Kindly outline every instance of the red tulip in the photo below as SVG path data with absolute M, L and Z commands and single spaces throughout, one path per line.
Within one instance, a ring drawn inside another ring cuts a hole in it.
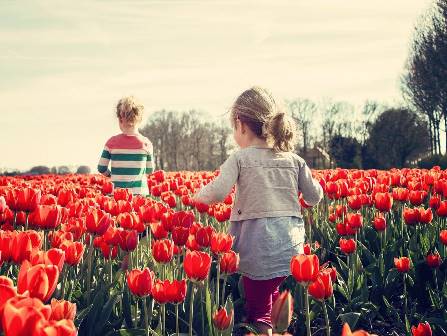
M 123 228 L 129 230 L 135 230 L 140 233 L 144 231 L 144 226 L 140 219 L 140 217 L 134 212 L 126 212 L 124 213 L 120 213 L 117 217 L 117 223 Z
M 293 299 L 289 291 L 287 290 L 280 293 L 280 294 L 273 304 L 272 308 L 271 317 L 272 324 L 275 331 L 283 332 L 289 327 L 293 314 Z
M 410 208 L 404 207 L 403 214 L 404 219 L 406 224 L 409 225 L 414 225 L 420 222 L 420 213 L 418 209 L 416 208 L 412 209 Z
M 150 226 L 152 234 L 155 239 L 160 239 L 167 238 L 168 236 L 168 232 L 164 227 L 162 223 L 163 222 L 152 222 L 154 223 L 150 223 Z
M 203 247 L 209 247 L 211 242 L 211 238 L 214 232 L 214 228 L 211 226 L 206 226 L 199 228 L 196 233 L 195 236 L 196 239 L 198 244 Z
M 394 264 L 396 268 L 399 272 L 404 273 L 408 272 L 410 268 L 410 259 L 407 257 L 403 257 L 399 258 L 394 258 Z
M 422 204 L 427 196 L 427 192 L 425 191 L 414 190 L 409 192 L 409 199 L 411 204 L 415 206 L 418 206 Z
M 51 314 L 51 307 L 43 304 L 38 298 L 20 297 L 13 297 L 6 302 L 3 308 L 2 325 L 5 335 L 24 336 L 33 335 L 39 331 L 38 324 L 41 321 L 45 321 L 49 319 Z
M 20 211 L 31 212 L 35 210 L 37 206 L 40 202 L 41 196 L 41 191 L 37 189 L 25 187 L 25 188 L 8 189 L 6 196 L 6 201 L 10 209 L 14 211 Z
M 138 241 L 138 234 L 136 230 L 130 230 L 132 231 L 125 230 L 121 230 L 123 231 L 119 231 L 119 238 L 120 238 L 119 242 L 120 248 L 124 251 L 133 251 L 137 247 Z
M 441 232 L 440 230 L 440 235 L 439 235 L 441 243 L 444 245 L 447 245 L 447 230 L 442 230 Z
M 349 207 L 353 210 L 359 210 L 362 206 L 362 201 L 359 195 L 352 195 L 347 198 L 348 204 Z
M 36 327 L 37 332 L 33 336 L 51 336 L 55 335 L 62 336 L 77 336 L 77 331 L 73 321 L 66 319 L 57 321 L 53 320 L 49 321 L 45 320 L 40 320 Z
M 207 253 L 199 251 L 187 251 L 183 266 L 186 274 L 190 280 L 194 282 L 203 280 L 207 278 L 211 265 L 211 256 Z
M 50 205 L 38 205 L 36 209 L 30 214 L 28 220 L 30 225 L 37 227 L 41 229 L 53 229 L 57 228 L 60 224 L 62 219 L 62 212 L 60 206 Z
M 346 220 L 350 227 L 353 228 L 359 228 L 362 226 L 363 220 L 362 215 L 358 213 L 348 213 L 346 216 Z
M 168 263 L 172 260 L 173 256 L 174 243 L 172 240 L 166 239 L 162 239 L 154 242 L 152 246 L 152 253 L 155 260 L 160 263 Z
M 51 247 L 55 248 L 59 248 L 60 245 L 66 240 L 74 241 L 74 237 L 72 233 L 60 230 L 58 231 L 52 231 L 48 232 L 48 237 L 51 242 Z
M 431 197 L 429 201 L 429 207 L 435 210 L 437 210 L 439 207 L 441 203 L 441 199 L 440 197 L 435 195 L 436 196 Z
M 174 227 L 179 226 L 186 228 L 190 228 L 195 220 L 195 218 L 194 214 L 190 211 L 179 211 L 172 214 L 172 224 Z
M 356 249 L 356 243 L 354 239 L 345 239 L 341 238 L 339 241 L 340 248 L 343 253 L 348 254 L 352 254 Z
M 359 330 L 352 332 L 348 324 L 346 322 L 343 326 L 341 336 L 378 336 L 374 334 L 369 334 L 369 333 L 363 330 Z
M 35 251 L 35 253 L 31 256 L 30 260 L 32 265 L 42 264 L 47 265 L 54 265 L 58 267 L 59 272 L 61 272 L 64 264 L 65 259 L 65 255 L 64 251 L 60 249 L 53 248 L 46 251 Z
M 80 242 L 75 242 L 67 240 L 62 243 L 61 243 L 60 247 L 65 253 L 65 260 L 68 265 L 74 266 L 78 264 L 79 264 L 80 260 L 82 259 L 85 248 L 84 244 Z
M 17 293 L 12 281 L 12 280 L 4 276 L 0 276 L 0 321 L 3 314 L 3 309 L 5 304 L 9 299 L 17 296 Z
M 0 196 L 0 214 L 4 213 L 7 208 L 6 200 L 5 200 L 4 196 Z
M 328 298 L 333 295 L 333 290 L 332 281 L 330 273 L 326 272 L 320 272 L 316 280 L 310 284 L 308 288 L 309 292 L 309 294 L 317 300 L 324 300 Z
M 10 243 L 10 247 L 11 259 L 17 264 L 21 263 L 25 260 L 29 260 L 31 256 L 33 250 L 33 246 L 31 238 L 26 232 L 21 231 L 16 233 L 13 237 Z
M 111 224 L 112 220 L 110 214 L 106 213 L 100 209 L 94 208 L 90 208 L 86 216 L 86 225 L 88 232 L 98 235 L 103 235 L 107 230 Z
M 426 261 L 427 265 L 433 268 L 438 268 L 440 265 L 442 261 L 442 260 L 438 252 L 434 252 L 436 253 L 431 253 L 426 256 Z
M 56 288 L 59 276 L 59 271 L 57 266 L 40 264 L 32 266 L 31 263 L 26 260 L 22 263 L 18 276 L 17 287 L 17 291 L 21 294 L 28 290 L 31 297 L 38 298 L 44 302 L 46 302 L 51 296 Z
M 391 193 L 385 192 L 387 193 L 376 193 L 374 197 L 375 208 L 382 212 L 387 212 L 391 210 L 393 203 L 393 199 L 390 194 Z
M 75 191 L 71 189 L 67 189 L 63 188 L 59 190 L 58 195 L 58 204 L 64 207 L 69 203 L 75 200 L 77 196 Z
M 239 254 L 235 253 L 232 249 L 230 251 L 223 254 L 220 260 L 220 270 L 222 274 L 224 274 L 229 275 L 234 273 L 238 270 L 240 258 L 239 259 Z
M 175 304 L 178 304 L 184 301 L 186 296 L 187 286 L 186 279 L 181 279 L 183 280 L 173 280 L 171 283 L 168 279 L 164 283 L 164 287 L 168 302 Z
M 112 194 L 114 190 L 114 186 L 112 182 L 110 181 L 106 181 L 102 186 L 102 193 L 106 195 L 108 194 Z
M 429 323 L 419 323 L 417 327 L 416 326 L 412 326 L 411 330 L 413 336 L 430 336 L 432 335 L 432 331 Z
M 211 251 L 215 254 L 219 254 L 224 253 L 230 251 L 231 248 L 233 243 L 233 238 L 231 235 L 224 233 L 213 233 L 211 237 Z
M 213 323 L 216 328 L 217 329 L 221 331 L 228 329 L 230 325 L 233 318 L 234 313 L 233 309 L 229 315 L 224 307 L 222 307 L 213 314 Z
M 384 231 L 386 228 L 386 221 L 384 217 L 380 215 L 376 217 L 375 216 L 373 223 L 373 225 L 376 231 Z
M 51 315 L 50 319 L 58 321 L 63 319 L 74 320 L 74 319 L 76 315 L 76 304 L 68 301 L 62 300 L 51 299 L 50 306 L 51 304 Z
M 392 195 L 394 200 L 404 202 L 408 200 L 409 196 L 409 190 L 405 188 L 394 188 L 392 191 Z
M 421 207 L 421 208 L 417 209 L 419 210 L 420 218 L 420 222 L 424 224 L 428 224 L 432 222 L 433 216 L 432 210 L 431 208 L 425 209 Z
M 169 282 L 169 280 L 161 281 L 163 280 L 157 279 L 154 283 L 152 290 L 152 295 L 155 301 L 156 301 L 160 304 L 165 304 L 170 301 L 169 300 L 165 288 L 165 282 Z
M 290 266 L 292 274 L 296 281 L 302 283 L 309 283 L 315 281 L 318 275 L 319 269 L 319 258 L 315 255 L 308 255 L 300 254 L 292 257 Z
M 440 204 L 439 208 L 436 211 L 437 215 L 441 217 L 447 217 L 447 201 L 442 201 Z
M 172 239 L 177 246 L 181 246 L 185 245 L 187 240 L 188 240 L 189 234 L 189 228 L 181 226 L 175 226 L 172 230 Z
M 134 269 L 127 273 L 127 283 L 131 293 L 135 295 L 140 297 L 144 297 L 150 295 L 152 290 L 155 277 L 154 272 L 145 267 L 143 270 L 138 269 Z
M 122 188 L 116 188 L 113 193 L 113 196 L 116 201 L 122 200 L 127 201 L 131 201 L 132 199 L 132 194 L 128 189 Z

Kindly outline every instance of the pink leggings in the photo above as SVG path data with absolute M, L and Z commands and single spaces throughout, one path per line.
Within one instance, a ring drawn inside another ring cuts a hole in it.
M 261 322 L 271 327 L 272 327 L 271 314 L 273 304 L 279 295 L 279 286 L 286 277 L 279 277 L 267 280 L 252 280 L 245 276 L 242 277 L 246 301 L 245 305 L 245 309 L 247 313 L 247 322 L 251 323 L 256 322 Z

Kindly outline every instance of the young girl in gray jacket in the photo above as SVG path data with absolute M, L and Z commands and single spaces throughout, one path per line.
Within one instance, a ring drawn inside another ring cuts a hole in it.
M 263 88 L 254 87 L 243 92 L 237 99 L 231 109 L 231 120 L 234 138 L 240 149 L 231 155 L 221 167 L 219 177 L 201 189 L 195 198 L 196 201 L 209 204 L 221 201 L 229 194 L 234 184 L 236 184 L 236 195 L 230 218 L 230 232 L 234 237 L 233 249 L 240 254 L 239 274 L 241 272 L 245 295 L 247 318 L 261 333 L 271 335 L 272 331 L 271 316 L 272 304 L 279 295 L 279 285 L 290 273 L 290 263 L 291 257 L 303 252 L 304 234 L 304 224 L 298 199 L 298 194 L 300 190 L 306 203 L 312 206 L 318 203 L 323 196 L 323 191 L 319 183 L 312 178 L 311 172 L 305 161 L 293 151 L 296 134 L 294 121 L 283 112 L 279 111 L 271 94 Z

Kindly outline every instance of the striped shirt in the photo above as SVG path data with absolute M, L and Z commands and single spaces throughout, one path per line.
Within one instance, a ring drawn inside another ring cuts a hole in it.
M 153 147 L 151 142 L 145 137 L 140 134 L 132 135 L 120 134 L 110 138 L 106 143 L 98 164 L 98 171 L 103 174 L 108 172 L 109 162 L 111 166 L 111 179 L 115 188 L 127 188 L 134 194 L 148 195 L 147 179 L 146 174 L 152 173 L 154 168 L 153 163 Z

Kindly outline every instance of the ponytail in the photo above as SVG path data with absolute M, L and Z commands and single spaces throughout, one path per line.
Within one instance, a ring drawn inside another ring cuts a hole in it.
M 266 135 L 268 140 L 273 143 L 273 150 L 280 152 L 286 152 L 293 151 L 295 146 L 296 138 L 296 126 L 294 120 L 283 112 L 279 112 L 264 124 L 264 131 Z

